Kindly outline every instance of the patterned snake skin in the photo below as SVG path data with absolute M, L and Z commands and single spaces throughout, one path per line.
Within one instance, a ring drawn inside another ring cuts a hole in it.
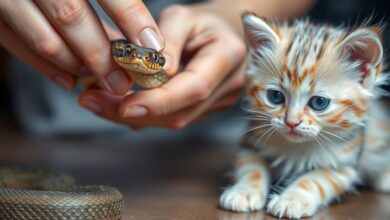
M 122 194 L 115 188 L 107 186 L 73 186 L 74 180 L 71 176 L 57 173 L 52 173 L 29 169 L 7 168 L 0 168 L 0 220 L 39 220 L 43 219 L 54 220 L 60 219 L 85 220 L 116 220 L 121 219 L 124 205 Z
M 129 43 L 127 40 L 121 39 L 120 40 L 111 41 L 111 52 L 114 59 L 118 65 L 125 69 L 134 82 L 143 87 L 149 89 L 159 87 L 166 83 L 170 78 L 167 73 L 162 69 L 165 63 L 165 59 L 163 55 L 159 52 L 155 50 L 150 48 L 146 48 Z M 86 86 L 96 83 L 98 81 L 96 77 L 92 76 L 88 77 L 80 77 L 78 80 L 78 84 Z

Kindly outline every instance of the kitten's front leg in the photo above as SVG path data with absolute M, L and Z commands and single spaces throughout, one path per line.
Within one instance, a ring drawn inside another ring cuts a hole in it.
M 331 201 L 344 193 L 353 189 L 355 184 L 359 181 L 359 176 L 357 171 L 351 167 L 341 167 L 337 169 L 323 169 L 310 172 L 299 178 L 283 192 L 279 195 L 272 195 L 270 201 L 267 206 L 267 211 L 273 215 L 279 217 L 285 217 L 297 219 L 299 218 L 313 215 L 319 207 L 326 205 Z
M 220 206 L 225 209 L 243 212 L 260 210 L 264 207 L 269 188 L 269 180 L 270 180 L 268 168 L 265 161 L 253 151 L 249 150 L 243 150 L 239 152 L 236 162 L 235 169 L 235 181 L 234 185 L 226 189 L 220 197 Z

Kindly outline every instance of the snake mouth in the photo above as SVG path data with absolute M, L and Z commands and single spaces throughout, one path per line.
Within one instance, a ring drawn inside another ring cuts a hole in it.
M 154 70 L 147 68 L 142 65 L 136 63 L 126 64 L 120 63 L 122 64 L 119 64 L 121 67 L 126 69 L 132 71 L 144 74 L 154 74 L 160 71 L 157 70 Z
M 115 58 L 115 62 L 116 61 L 118 65 L 127 70 L 136 72 L 144 74 L 154 74 L 161 71 L 162 69 L 157 64 L 153 65 L 154 64 L 147 66 L 146 65 L 143 61 L 138 59 L 134 60 L 128 60 L 117 58 Z

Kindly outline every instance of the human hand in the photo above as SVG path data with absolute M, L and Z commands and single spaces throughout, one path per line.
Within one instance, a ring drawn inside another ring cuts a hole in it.
M 162 87 L 138 92 L 130 92 L 125 95 L 117 96 L 96 88 L 90 88 L 82 94 L 79 100 L 80 104 L 107 119 L 125 124 L 133 128 L 141 128 L 147 126 L 152 126 L 174 128 L 183 128 L 191 122 L 204 116 L 214 111 L 229 107 L 237 101 L 244 81 L 243 64 L 245 53 L 245 47 L 243 43 L 228 23 L 213 13 L 195 9 L 190 6 L 170 6 L 164 10 L 160 16 L 159 27 L 166 41 L 164 54 L 173 57 L 172 66 L 165 68 L 168 73 L 174 73 L 178 71 L 180 62 L 184 64 L 183 70 Z
M 76 76 L 94 74 L 108 91 L 118 94 L 122 94 L 128 91 L 131 84 L 130 80 L 120 67 L 116 64 L 111 55 L 110 42 L 108 34 L 115 32 L 106 25 L 102 24 L 87 1 L 77 0 L 15 0 L 11 1 L 0 1 L 0 45 L 5 48 L 38 71 L 64 88 L 69 89 L 73 87 Z M 129 40 L 137 44 L 159 50 L 163 49 L 164 42 L 158 28 L 148 10 L 141 0 L 99 0 L 100 5 L 114 21 Z M 166 66 L 170 65 L 168 58 Z

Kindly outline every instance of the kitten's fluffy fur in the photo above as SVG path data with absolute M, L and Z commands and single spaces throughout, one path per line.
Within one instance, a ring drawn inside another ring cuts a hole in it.
M 220 198 L 220 207 L 235 211 L 254 211 L 266 208 L 268 212 L 277 217 L 299 218 L 312 215 L 319 209 L 345 193 L 353 191 L 357 184 L 367 184 L 380 191 L 390 192 L 390 142 L 389 137 L 390 123 L 385 111 L 377 99 L 382 93 L 378 87 L 386 81 L 382 69 L 383 50 L 380 38 L 381 28 L 364 26 L 352 30 L 312 24 L 306 20 L 298 20 L 292 23 L 270 23 L 252 14 L 243 14 L 243 23 L 249 50 L 247 70 L 247 96 L 251 105 L 252 116 L 249 130 L 243 139 L 243 149 L 239 152 L 235 169 L 235 183 L 224 191 Z M 310 104 L 315 97 L 323 97 L 315 103 L 317 110 Z M 318 110 L 318 106 L 325 106 L 323 100 L 331 101 L 325 109 Z

